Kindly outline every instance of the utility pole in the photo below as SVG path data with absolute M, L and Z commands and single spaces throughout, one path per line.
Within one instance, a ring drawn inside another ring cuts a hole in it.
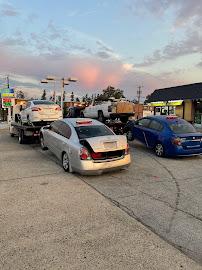
M 137 88 L 138 88 L 137 93 L 137 97 L 138 105 L 140 103 L 142 91 L 141 88 L 144 86 L 138 86 Z
M 62 79 L 62 83 L 61 96 L 61 106 L 62 112 L 63 114 L 63 110 L 64 98 L 64 91 L 65 81 L 64 80 L 66 79 L 62 78 L 61 81 Z
M 11 112 L 11 108 L 9 105 L 8 110 L 8 117 L 7 120 L 9 124 L 11 121 L 11 116 L 12 118 Z M 10 86 L 9 75 L 7 75 L 6 78 L 7 87 L 9 90 Z
M 10 88 L 9 75 L 6 76 L 7 84 L 7 88 Z
M 137 119 L 139 119 L 139 109 L 141 98 L 142 91 L 141 88 L 144 87 L 139 85 L 137 88 L 138 88 L 137 93 L 137 100 L 138 102 L 137 107 L 138 105 L 137 112 Z

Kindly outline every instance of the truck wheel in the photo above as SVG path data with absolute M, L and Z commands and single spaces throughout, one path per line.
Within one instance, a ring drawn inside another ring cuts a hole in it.
M 24 132 L 25 131 L 21 130 L 19 132 L 18 140 L 20 144 L 24 144 L 25 142 L 25 137 Z
M 102 122 L 103 123 L 105 119 L 104 118 L 103 112 L 102 111 L 98 111 L 98 121 Z

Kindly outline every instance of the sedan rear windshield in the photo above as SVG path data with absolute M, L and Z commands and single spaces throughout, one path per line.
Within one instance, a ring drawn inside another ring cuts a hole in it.
M 191 124 L 186 121 L 181 119 L 182 120 L 177 120 L 173 121 L 170 123 L 169 124 L 170 129 L 175 133 L 177 134 L 194 133 L 196 132 L 196 130 Z
M 77 127 L 75 128 L 79 139 L 84 139 L 94 137 L 105 136 L 110 135 L 114 135 L 114 134 L 110 129 L 103 125 L 95 125 L 93 126 L 83 126 Z
M 33 101 L 33 104 L 36 105 L 51 105 L 56 104 L 54 102 L 43 100 L 36 100 L 38 101 Z

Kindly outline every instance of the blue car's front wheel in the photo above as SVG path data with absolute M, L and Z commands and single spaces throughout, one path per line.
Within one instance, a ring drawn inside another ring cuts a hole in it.
M 165 154 L 164 148 L 162 144 L 161 143 L 157 143 L 154 150 L 155 150 L 155 154 L 159 157 L 163 157 Z

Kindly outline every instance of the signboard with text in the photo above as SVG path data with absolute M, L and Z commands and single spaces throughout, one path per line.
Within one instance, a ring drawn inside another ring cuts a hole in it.
M 2 98 L 2 108 L 8 108 L 12 106 L 13 106 L 13 101 L 12 100 L 14 99 L 10 98 Z
M 2 93 L 1 96 L 2 98 L 6 98 L 6 97 L 10 98 L 14 98 L 14 96 L 15 98 L 14 93 Z
M 14 89 L 10 88 L 6 88 L 4 89 L 0 89 L 0 97 L 14 97 Z

